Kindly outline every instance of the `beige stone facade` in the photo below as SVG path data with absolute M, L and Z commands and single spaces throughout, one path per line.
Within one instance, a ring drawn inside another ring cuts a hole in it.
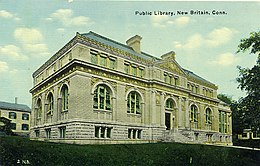
M 137 35 L 127 40 L 127 46 L 93 32 L 83 34 L 78 34 L 44 64 L 33 74 L 34 85 L 30 92 L 32 93 L 32 105 L 31 138 L 35 139 L 74 143 L 136 143 L 166 141 L 202 143 L 232 144 L 231 112 L 229 107 L 220 102 L 217 98 L 217 86 L 202 78 L 192 72 L 182 68 L 177 62 L 175 53 L 172 51 L 163 55 L 159 58 L 155 57 L 143 52 L 140 45 L 141 37 Z
M 0 117 L 4 117 L 10 120 L 11 120 L 11 128 L 14 133 L 23 136 L 29 136 L 30 122 L 30 116 L 31 110 L 28 106 L 21 104 L 4 102 L 0 102 Z

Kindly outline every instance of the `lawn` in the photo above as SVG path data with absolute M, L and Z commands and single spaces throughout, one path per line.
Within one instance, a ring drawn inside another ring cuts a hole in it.
M 80 145 L 62 144 L 45 142 L 33 141 L 25 138 L 13 137 L 0 137 L 0 165 L 37 165 L 49 165 L 47 166 L 56 165 L 54 166 L 63 165 L 74 165 L 76 166 L 87 165 L 91 166 L 96 165 L 143 165 L 147 166 L 152 165 L 196 165 L 201 166 L 205 165 L 210 166 L 234 166 L 232 165 L 239 166 L 260 166 L 260 151 L 256 151 L 223 147 L 210 146 L 204 145 L 197 145 L 173 143 L 140 144 L 129 144 L 107 145 Z

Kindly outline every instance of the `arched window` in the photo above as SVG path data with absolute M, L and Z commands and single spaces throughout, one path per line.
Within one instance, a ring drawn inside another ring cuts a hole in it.
M 68 95 L 69 97 L 68 89 L 67 85 L 63 85 L 61 90 L 62 104 L 62 111 L 67 111 L 68 109 Z
M 111 111 L 112 110 L 112 106 L 110 105 L 112 104 L 111 99 L 111 92 L 109 88 L 107 86 L 103 85 L 98 85 L 95 90 L 94 93 L 94 100 L 93 98 L 94 102 L 93 107 L 94 109 L 105 110 Z
M 127 113 L 140 114 L 141 114 L 141 101 L 140 103 L 141 98 L 139 94 L 137 92 L 133 91 L 129 93 L 127 99 Z
M 47 115 L 52 115 L 53 113 L 54 104 L 53 95 L 52 93 L 49 93 L 47 99 L 48 104 L 47 102 L 48 105 L 47 110 Z
M 37 118 L 41 118 L 42 114 L 42 103 L 41 99 L 38 99 L 37 102 L 36 106 L 37 104 L 37 110 L 36 114 Z
M 166 110 L 171 110 L 171 112 L 174 108 L 174 101 L 173 100 L 169 98 L 169 99 L 166 100 L 166 106 L 165 104 Z
M 197 106 L 193 104 L 192 106 L 191 104 L 190 117 L 190 121 L 193 122 L 198 122 L 198 110 Z
M 206 111 L 206 124 L 212 124 L 212 113 L 210 108 L 207 108 Z

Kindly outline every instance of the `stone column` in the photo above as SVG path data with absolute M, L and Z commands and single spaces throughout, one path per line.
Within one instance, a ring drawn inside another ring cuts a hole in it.
M 182 126 L 182 99 L 183 98 L 179 97 L 179 102 L 178 106 L 179 104 L 178 109 L 178 127 L 180 128 L 185 126 Z
M 151 100 L 152 112 L 152 125 L 155 125 L 156 123 L 156 91 L 152 90 L 151 93 L 151 98 L 150 102 Z
M 189 105 L 189 101 L 187 97 L 185 100 L 185 127 L 188 128 L 190 127 L 190 116 Z
M 115 97 L 112 97 L 112 120 L 115 121 L 116 121 L 116 114 L 117 108 L 116 110 L 117 101 Z
M 161 126 L 165 126 L 165 111 L 164 98 L 164 93 L 161 93 Z
M 61 113 L 63 110 L 62 111 L 62 106 L 63 102 L 62 104 L 62 99 L 63 98 L 59 97 L 57 103 L 57 118 L 58 116 L 57 120 L 60 121 L 58 120 L 63 120 L 65 119 L 61 118 Z
M 145 110 L 145 104 L 143 101 L 141 104 L 141 123 L 144 124 L 145 122 L 145 115 L 146 117 Z
M 198 122 L 199 122 L 198 128 L 204 130 L 206 129 L 205 123 L 206 121 L 205 116 L 206 118 L 206 113 L 204 107 L 202 103 L 200 103 L 199 108 L 199 113 L 200 111 L 199 118 L 200 118 Z

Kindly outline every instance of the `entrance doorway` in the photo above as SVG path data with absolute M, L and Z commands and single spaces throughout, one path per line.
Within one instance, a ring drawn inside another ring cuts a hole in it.
M 171 128 L 171 113 L 165 113 L 165 120 L 166 130 L 170 130 Z

